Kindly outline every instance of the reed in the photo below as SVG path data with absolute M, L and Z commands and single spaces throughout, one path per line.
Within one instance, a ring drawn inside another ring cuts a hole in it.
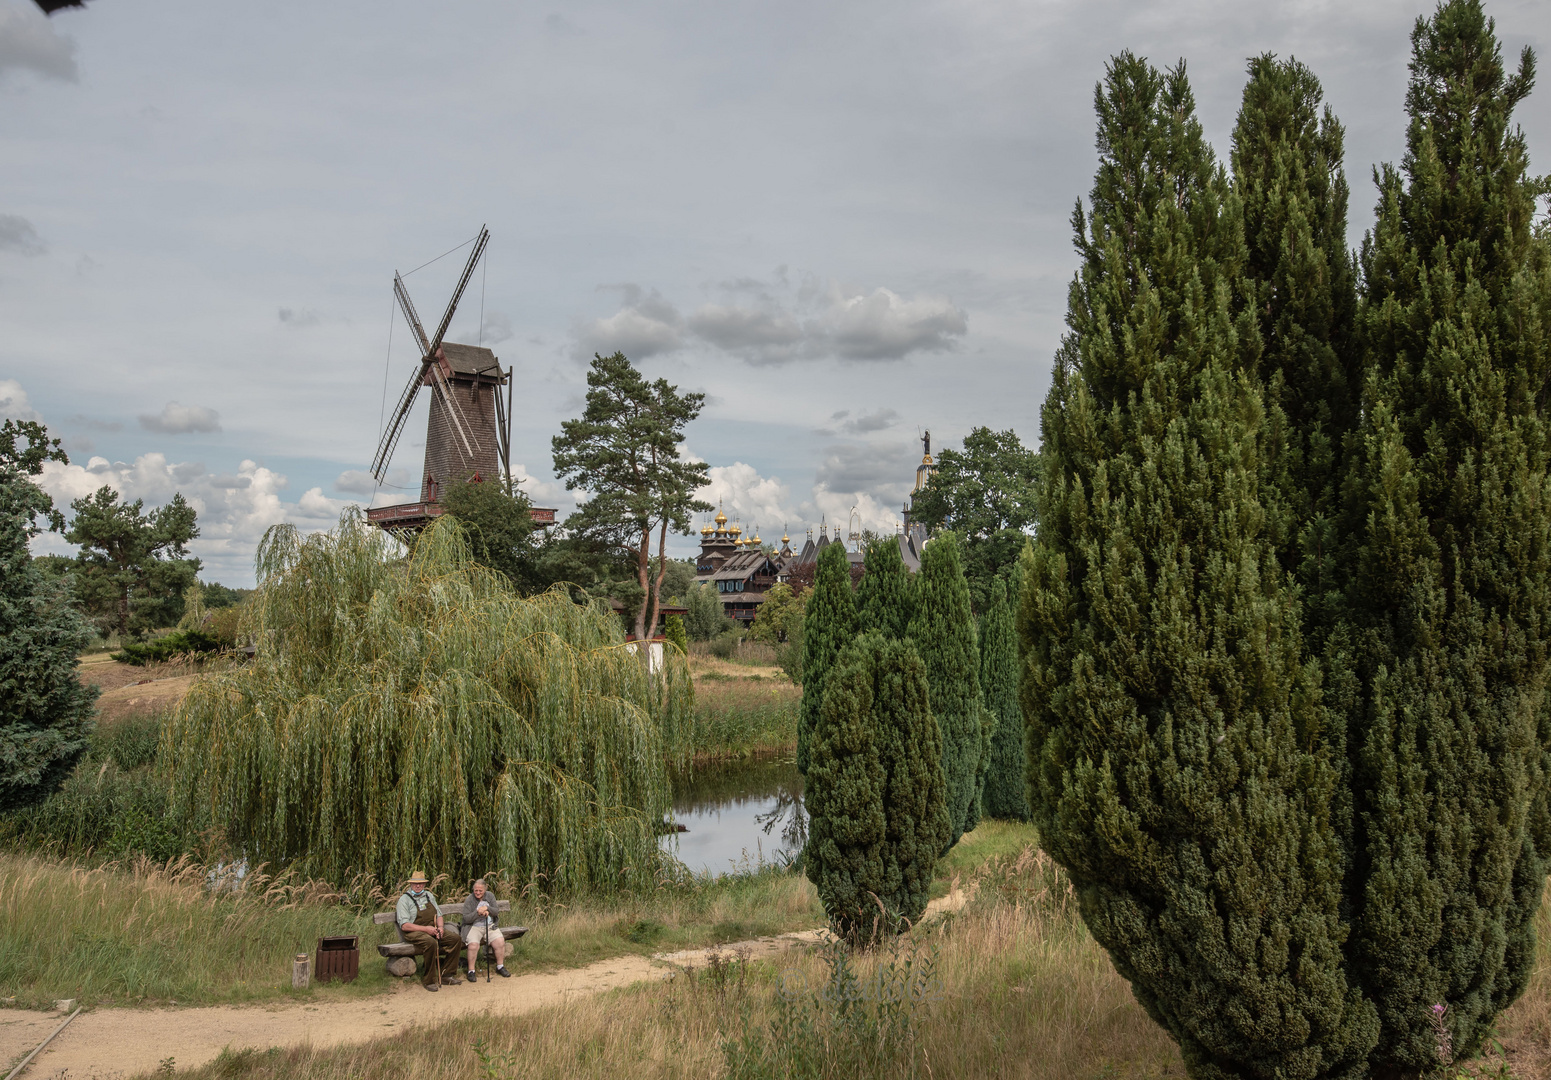
M 562 588 L 524 599 L 500 575 L 474 564 L 457 522 L 444 517 L 421 534 L 409 555 L 352 510 L 328 533 L 303 538 L 290 525 L 271 528 L 258 548 L 258 587 L 243 628 L 259 645 L 253 663 L 197 681 L 162 729 L 161 759 L 170 770 L 173 804 L 180 813 L 222 823 L 226 836 L 249 860 L 295 865 L 299 872 L 337 882 L 363 871 L 394 882 L 420 866 L 463 878 L 497 865 L 524 880 L 543 873 L 557 890 L 606 890 L 650 879 L 660 862 L 651 826 L 669 806 L 668 767 L 691 756 L 693 690 L 685 661 L 674 653 L 656 676 L 625 646 L 619 620 L 600 608 L 573 604 Z
M 695 704 L 692 741 L 694 758 L 699 762 L 751 756 L 764 756 L 793 749 L 796 741 L 797 710 L 801 689 L 783 678 L 753 677 L 707 672 L 695 679 Z

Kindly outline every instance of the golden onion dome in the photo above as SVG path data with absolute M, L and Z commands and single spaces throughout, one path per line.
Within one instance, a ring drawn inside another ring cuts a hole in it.
M 719 510 L 717 515 L 714 520 L 718 526 L 724 526 L 728 520 L 725 514 Z
M 700 533 L 703 537 L 710 537 L 714 532 L 714 526 L 710 524 L 707 524 L 701 528 Z
M 757 526 L 755 532 L 748 542 L 752 545 L 757 546 L 761 545 L 762 541 L 758 534 Z
M 742 530 L 738 524 L 734 523 L 727 530 L 728 534 L 734 536 L 734 537 L 741 536 Z
M 782 540 L 782 544 L 786 545 L 790 543 L 790 538 L 788 534 L 783 533 Z

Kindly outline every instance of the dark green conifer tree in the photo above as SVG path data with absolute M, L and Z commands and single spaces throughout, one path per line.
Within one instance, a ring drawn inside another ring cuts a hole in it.
M 819 553 L 813 588 L 807 599 L 803 622 L 802 696 L 798 722 L 796 762 L 799 770 L 806 774 L 809 760 L 808 748 L 809 738 L 822 704 L 826 678 L 840 652 L 856 637 L 857 617 L 855 598 L 850 581 L 849 565 L 843 545 L 829 544 Z
M 9 811 L 41 801 L 57 789 L 86 750 L 93 727 L 97 687 L 83 685 L 77 678 L 77 657 L 90 638 L 90 627 L 71 602 L 66 581 L 48 579 L 33 562 L 27 544 L 43 527 L 38 518 L 57 529 L 63 524 L 49 497 L 33 481 L 48 460 L 67 461 L 57 439 L 50 440 L 40 423 L 7 420 L 0 427 L 0 811 Z
M 913 922 L 925 911 L 938 854 L 947 844 L 949 825 L 939 730 L 929 708 L 926 669 L 912 645 L 870 632 L 848 646 L 829 673 L 819 719 L 811 734 L 805 800 L 810 819 L 804 871 L 816 886 L 832 925 L 843 937 L 868 937 L 880 916 L 896 915 Z M 890 933 L 899 927 L 884 920 L 879 928 Z
M 912 577 L 901 556 L 897 540 L 892 537 L 883 537 L 867 545 L 864 563 L 865 574 L 856 593 L 860 632 L 878 631 L 887 639 L 896 640 L 905 638 L 913 611 L 914 591 Z
M 1024 737 L 1022 717 L 1018 702 L 1018 646 L 1014 631 L 1014 620 L 1005 585 L 998 579 L 993 581 L 988 609 L 982 621 L 980 636 L 980 679 L 985 706 L 994 726 L 991 740 L 990 757 L 982 798 L 983 814 L 992 818 L 1027 821 L 1031 818 L 1026 795 Z
M 1341 847 L 1330 809 L 1338 771 L 1320 737 L 1326 717 L 1317 668 L 1303 648 L 1297 587 L 1281 566 L 1268 447 L 1275 445 L 1259 372 L 1260 336 L 1239 204 L 1203 138 L 1183 66 L 1162 74 L 1131 54 L 1119 55 L 1096 93 L 1100 157 L 1089 211 L 1073 214 L 1080 268 L 1070 292 L 1068 325 L 1043 414 L 1041 527 L 1030 556 L 1019 619 L 1028 635 L 1021 699 L 1027 720 L 1031 804 L 1043 841 L 1076 881 L 1084 919 L 1148 1012 L 1171 1032 L 1196 1077 L 1359 1077 L 1378 1032 L 1373 1009 L 1346 980 L 1342 962 Z
M 943 769 L 948 788 L 948 806 L 952 828 L 949 846 L 979 822 L 981 792 L 989 762 L 991 725 L 980 690 L 977 633 L 956 536 L 946 532 L 926 543 L 916 586 L 916 607 L 907 633 L 926 665 L 931 709 L 941 729 Z
M 1526 48 L 1514 75 L 1505 70 L 1495 32 L 1477 0 L 1449 0 L 1413 30 L 1406 150 L 1401 166 L 1381 169 L 1377 224 L 1362 248 L 1365 296 L 1360 328 L 1367 366 L 1360 452 L 1349 486 L 1357 545 L 1348 600 L 1363 697 L 1350 714 L 1355 804 L 1351 955 L 1354 973 L 1380 1013 L 1383 1037 L 1372 1058 L 1376 1077 L 1412 1075 L 1437 1065 L 1429 1010 L 1444 1004 L 1456 1056 L 1473 1054 L 1499 1012 L 1522 993 L 1535 966 L 1535 922 L 1551 850 L 1547 787 L 1551 722 L 1546 697 L 1551 638 L 1551 512 L 1546 414 L 1551 367 L 1551 274 L 1545 238 L 1533 235 L 1534 203 L 1547 184 L 1527 175 L 1526 139 L 1510 118 L 1533 85 L 1534 55 Z

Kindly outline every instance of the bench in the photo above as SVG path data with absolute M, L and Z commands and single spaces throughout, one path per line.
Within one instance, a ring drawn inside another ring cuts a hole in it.
M 399 930 L 401 941 L 377 945 L 377 952 L 386 959 L 388 974 L 407 978 L 415 974 L 415 947 L 409 943 L 402 941 L 402 930 Z M 526 926 L 497 926 L 496 928 L 506 941 L 512 942 L 523 936 L 528 931 Z M 373 925 L 397 925 L 397 916 L 395 910 L 372 914 Z M 462 912 L 443 907 L 443 920 L 450 927 L 455 924 L 461 924 Z M 497 915 L 510 911 L 511 903 L 507 900 L 495 900 L 494 905 Z

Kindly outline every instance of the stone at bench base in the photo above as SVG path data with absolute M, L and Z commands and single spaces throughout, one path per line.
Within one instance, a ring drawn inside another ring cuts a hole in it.
M 386 970 L 389 975 L 402 978 L 414 977 L 417 969 L 415 958 L 411 957 L 393 957 L 386 960 Z

